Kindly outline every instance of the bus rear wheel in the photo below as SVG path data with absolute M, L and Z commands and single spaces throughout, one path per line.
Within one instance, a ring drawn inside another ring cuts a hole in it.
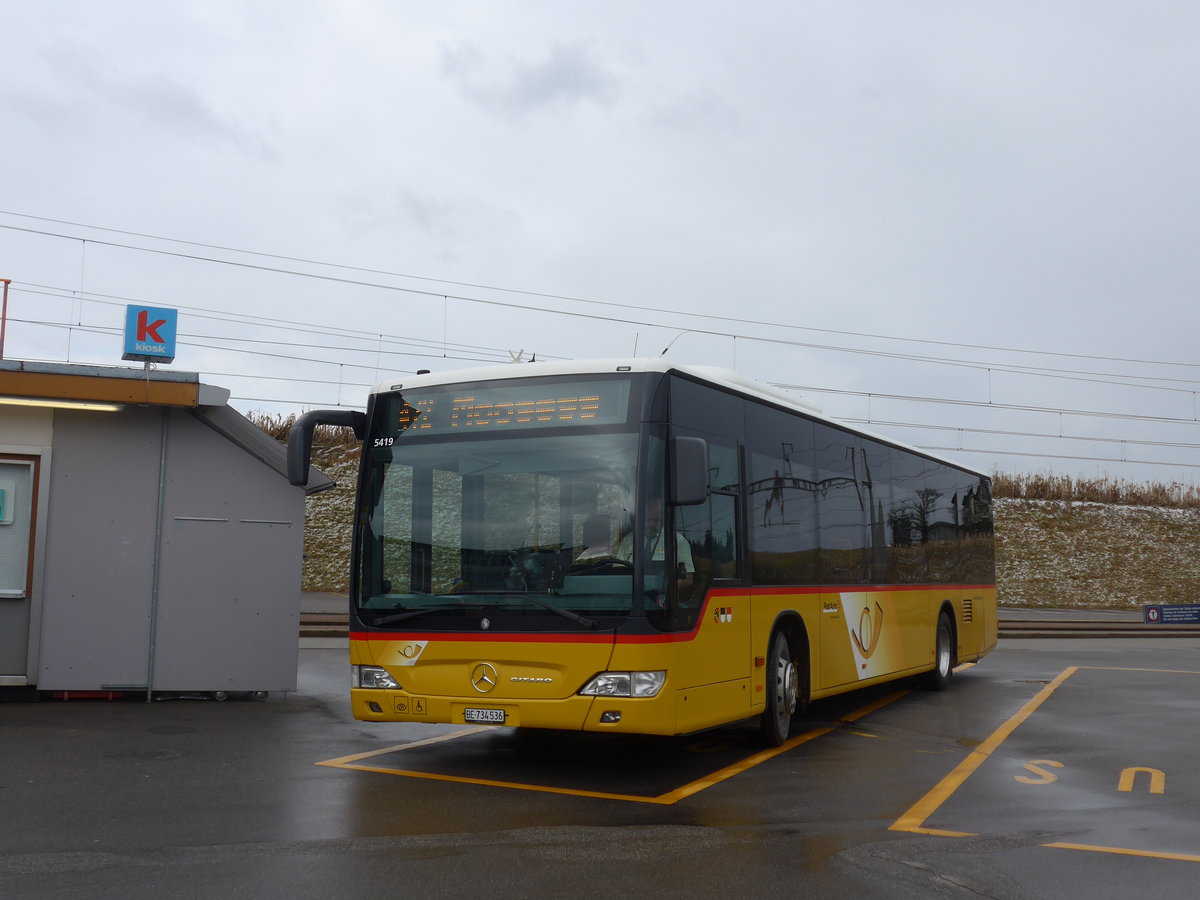
M 793 658 L 791 648 L 783 632 L 776 631 L 772 638 L 767 662 L 766 685 L 767 690 L 766 707 L 762 716 L 760 726 L 764 742 L 769 746 L 780 746 L 786 741 L 790 731 L 791 721 L 800 703 L 800 675 L 799 664 L 807 662 Z
M 949 687 L 953 671 L 954 660 L 953 643 L 953 629 L 950 617 L 946 612 L 942 612 L 939 617 L 934 649 L 935 657 L 935 668 L 923 676 L 923 688 L 934 691 L 943 691 Z

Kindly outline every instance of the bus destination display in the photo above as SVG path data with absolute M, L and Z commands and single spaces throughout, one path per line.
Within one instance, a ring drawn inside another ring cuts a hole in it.
M 543 382 L 503 387 L 464 388 L 460 386 L 422 391 L 404 391 L 396 411 L 395 434 L 409 431 L 414 434 L 447 434 L 469 430 L 496 431 L 625 423 L 628 411 L 629 383 L 621 379 L 602 382 L 579 382 L 548 385 Z

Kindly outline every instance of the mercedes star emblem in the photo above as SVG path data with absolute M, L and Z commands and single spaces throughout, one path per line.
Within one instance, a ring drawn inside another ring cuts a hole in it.
M 481 663 L 474 667 L 471 673 L 470 679 L 472 684 L 477 691 L 481 693 L 486 693 L 492 690 L 496 686 L 498 679 L 497 670 L 491 664 L 485 663 Z

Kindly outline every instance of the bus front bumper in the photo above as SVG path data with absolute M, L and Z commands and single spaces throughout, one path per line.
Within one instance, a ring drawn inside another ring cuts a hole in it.
M 416 696 L 400 690 L 353 688 L 350 693 L 353 715 L 357 720 L 383 722 L 414 722 L 431 724 L 488 725 L 578 731 L 592 731 L 670 735 L 675 733 L 675 698 L 672 691 L 664 691 L 652 698 L 600 697 L 576 695 L 563 699 L 542 700 L 474 697 Z

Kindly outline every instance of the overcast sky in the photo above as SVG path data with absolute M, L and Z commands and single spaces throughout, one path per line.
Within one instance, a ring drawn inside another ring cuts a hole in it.
M 66 2 L 5 2 L 0 70 L 0 277 L 12 278 L 5 358 L 119 364 L 125 302 L 179 308 L 180 347 L 174 366 L 232 390 L 236 408 L 280 412 L 365 402 L 366 385 L 392 372 L 477 365 L 523 351 L 543 359 L 667 354 L 679 362 L 723 365 L 771 383 L 793 385 L 828 412 L 987 469 L 1195 481 L 1200 477 L 1197 358 L 1200 208 L 1200 6 L 1187 2 L 651 2 Z M 915 403 L 914 396 L 976 404 Z M 1163 460 L 1155 466 L 1099 460 Z

